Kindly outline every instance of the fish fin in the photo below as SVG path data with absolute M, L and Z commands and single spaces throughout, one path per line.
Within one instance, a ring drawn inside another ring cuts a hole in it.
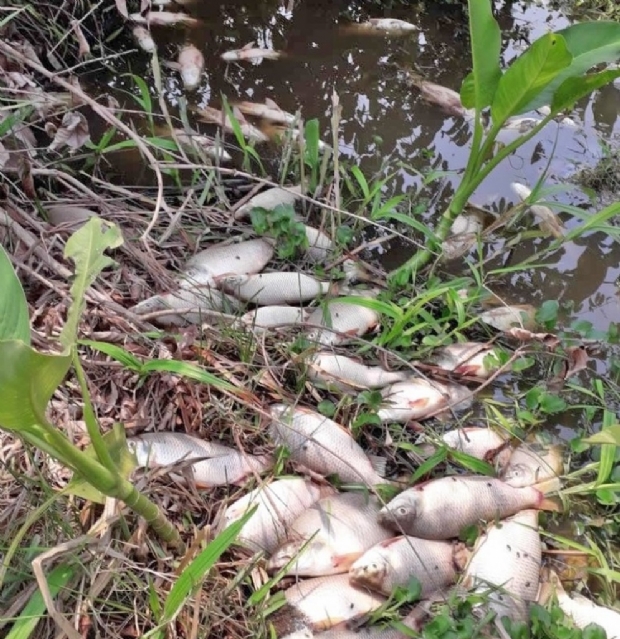
M 386 473 L 387 469 L 387 461 L 385 457 L 374 455 L 368 455 L 371 465 L 374 470 L 379 476 L 384 477 Z
M 419 398 L 421 399 L 411 400 L 413 401 L 408 401 L 407 404 L 410 408 L 421 408 L 427 405 L 429 402 L 428 398 Z
M 561 486 L 561 481 L 559 477 L 555 476 L 535 484 L 532 486 L 543 494 L 556 493 L 560 490 Z
M 266 98 L 265 101 L 265 105 L 271 108 L 282 110 L 280 108 L 275 101 L 269 98 Z
M 249 42 L 240 49 L 240 51 L 248 50 L 253 48 L 254 46 L 255 48 L 255 43 L 256 42 L 253 41 Z
M 541 492 L 541 499 L 538 505 L 538 509 L 553 512 L 562 512 L 563 510 L 562 504 L 557 499 L 545 498 Z
M 377 546 L 379 546 L 383 548 L 386 548 L 390 546 L 398 541 L 402 539 L 402 535 L 398 535 L 384 540 L 378 543 Z
M 363 555 L 363 552 L 358 552 L 354 553 L 350 553 L 341 555 L 334 555 L 332 562 L 333 567 L 340 569 L 344 572 L 348 571 L 353 563 Z

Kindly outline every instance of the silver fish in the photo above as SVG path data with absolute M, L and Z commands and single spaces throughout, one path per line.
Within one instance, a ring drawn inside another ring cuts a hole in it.
M 327 629 L 373 611 L 380 607 L 385 600 L 383 596 L 361 589 L 356 588 L 349 584 L 348 575 L 334 575 L 336 576 L 320 577 L 300 581 L 286 590 L 284 594 L 287 602 L 306 618 L 308 625 L 315 630 Z
M 306 576 L 323 576 L 334 574 L 345 573 L 351 564 L 367 550 L 380 541 L 390 537 L 392 532 L 378 523 L 376 518 L 381 506 L 377 498 L 363 494 L 353 493 L 344 493 L 332 497 L 328 497 L 317 502 L 291 524 L 287 542 L 274 553 L 267 565 L 267 569 L 274 572 L 281 569 L 297 557 L 284 574 Z
M 314 264 L 324 264 L 328 258 L 333 249 L 333 245 L 332 241 L 328 235 L 322 231 L 306 225 L 304 225 L 306 235 L 308 242 L 308 247 L 304 250 L 304 255 L 307 261 Z
M 285 304 L 298 304 L 313 300 L 329 291 L 330 282 L 322 282 L 313 277 L 302 273 L 288 272 L 274 272 L 249 275 L 222 276 L 217 279 L 218 286 L 241 300 L 251 302 L 261 306 Z
M 534 510 L 524 510 L 510 518 L 490 526 L 486 533 L 478 539 L 472 556 L 464 574 L 464 585 L 474 589 L 478 592 L 489 592 L 489 604 L 499 617 L 507 616 L 516 621 L 527 621 L 529 603 L 536 600 L 539 588 L 539 578 L 542 555 L 541 541 L 538 529 L 538 512 Z
M 344 343 L 354 337 L 364 335 L 379 325 L 380 315 L 372 309 L 353 303 L 341 302 L 336 299 L 327 301 L 323 306 L 316 309 L 308 316 L 306 323 L 310 328 L 307 334 L 307 339 L 325 346 Z
M 191 465 L 195 484 L 201 488 L 239 483 L 243 481 L 254 472 L 261 473 L 271 467 L 273 460 L 268 455 L 256 456 L 248 454 L 244 455 L 237 450 L 223 445 L 202 440 L 182 433 L 156 432 L 128 438 L 127 442 L 129 447 L 135 454 L 140 467 L 168 466 L 182 461 L 202 458 L 206 458 Z
M 256 504 L 257 508 L 238 536 L 236 543 L 256 552 L 261 551 L 271 554 L 285 540 L 290 524 L 320 498 L 334 492 L 327 487 L 321 487 L 301 478 L 286 478 L 274 481 L 250 492 L 227 508 L 218 527 L 220 531 L 239 519 Z
M 202 73 L 204 69 L 204 57 L 202 53 L 197 47 L 192 44 L 186 44 L 180 49 L 178 57 L 178 63 L 183 84 L 186 90 L 193 90 L 199 86 Z
M 207 319 L 209 311 L 215 311 L 219 313 L 230 313 L 241 308 L 241 303 L 236 299 L 208 286 L 202 287 L 182 287 L 178 291 L 154 296 L 144 300 L 130 309 L 135 313 L 141 315 L 161 310 L 182 311 L 163 315 L 156 318 L 156 322 L 163 325 L 183 325 L 187 323 L 200 324 Z
M 274 123 L 285 124 L 294 124 L 297 120 L 297 116 L 283 110 L 272 100 L 266 99 L 264 104 L 245 101 L 235 103 L 235 106 L 245 115 L 249 115 L 262 118 L 270 121 Z
M 463 427 L 465 428 L 453 429 L 443 434 L 440 438 L 441 442 L 448 447 L 464 453 L 473 457 L 484 460 L 493 455 L 499 450 L 499 454 L 495 460 L 496 464 L 502 468 L 508 461 L 513 451 L 508 447 L 502 450 L 501 449 L 506 446 L 506 440 L 499 434 L 490 428 L 476 427 Z
M 405 423 L 411 420 L 422 419 L 448 406 L 453 410 L 461 410 L 469 406 L 472 396 L 471 392 L 465 387 L 454 384 L 442 384 L 421 378 L 416 378 L 390 385 L 381 392 L 384 399 L 382 406 L 376 413 L 382 422 L 390 422 Z
M 274 60 L 283 57 L 284 53 L 279 51 L 265 48 L 260 48 L 252 46 L 255 43 L 251 43 L 242 48 L 225 52 L 221 55 L 221 59 L 227 62 L 238 61 L 260 61 L 264 59 L 272 59 Z
M 269 430 L 271 436 L 277 445 L 284 445 L 288 449 L 293 460 L 322 475 L 337 474 L 343 482 L 364 483 L 370 486 L 387 483 L 376 469 L 383 471 L 385 467 L 385 460 L 375 459 L 371 460 L 357 443 L 346 429 L 332 420 L 308 409 L 291 407 L 281 404 L 275 404 L 270 407 L 272 420 Z
M 156 49 L 156 45 L 153 39 L 149 30 L 142 26 L 138 25 L 132 28 L 132 33 L 138 45 L 143 50 L 148 53 L 153 53 Z
M 450 584 L 456 579 L 455 546 L 451 542 L 429 540 L 406 536 L 399 536 L 382 541 L 362 555 L 351 567 L 349 573 L 350 582 L 354 585 L 367 587 L 389 596 L 396 587 L 407 586 L 414 577 L 421 585 L 421 597 L 424 598 L 436 591 Z
M 137 13 L 129 15 L 129 20 L 137 24 L 146 24 L 150 26 L 154 25 L 163 26 L 173 26 L 179 24 L 191 26 L 199 24 L 199 20 L 184 13 L 178 13 L 166 11 L 149 11 L 144 15 Z
M 515 326 L 526 329 L 531 330 L 536 326 L 535 315 L 537 310 L 529 304 L 516 304 L 493 308 L 482 312 L 478 317 L 479 320 L 501 331 L 506 331 Z
M 463 343 L 455 343 L 437 350 L 433 354 L 433 363 L 442 369 L 459 375 L 472 376 L 483 378 L 487 378 L 499 365 L 499 361 L 495 350 L 491 347 L 485 345 L 472 342 L 467 342 Z
M 390 384 L 406 379 L 408 373 L 402 372 L 390 372 L 378 366 L 367 366 L 351 358 L 326 351 L 319 351 L 308 362 L 307 375 L 310 380 L 329 389 L 336 389 L 346 392 L 354 392 L 363 389 L 370 389 L 381 388 Z
M 536 204 L 532 204 L 528 207 L 531 212 L 539 221 L 539 228 L 553 237 L 560 238 L 564 236 L 564 228 L 558 216 L 547 206 Z M 514 191 L 523 202 L 531 196 L 532 192 L 527 186 L 519 183 L 512 183 L 511 185 Z
M 403 20 L 386 18 L 373 18 L 356 26 L 360 29 L 366 31 L 384 33 L 391 35 L 403 35 L 420 29 L 416 26 Z
M 500 476 L 505 482 L 514 487 L 535 486 L 544 492 L 559 489 L 559 475 L 563 474 L 564 468 L 562 449 L 559 445 L 548 446 L 537 444 L 523 443 L 513 451 L 506 466 L 502 469 Z
M 212 159 L 224 162 L 232 161 L 232 157 L 223 147 L 221 141 L 215 139 L 211 137 L 192 132 L 187 132 L 181 129 L 174 129 L 174 134 L 179 144 L 183 145 L 187 149 L 191 150 L 195 152 L 199 151 L 203 152 Z
M 195 110 L 195 112 L 199 119 L 219 126 L 229 133 L 234 134 L 234 128 L 231 120 L 229 116 L 221 111 L 212 107 L 206 106 Z M 245 121 L 241 113 L 235 113 L 233 109 L 233 114 L 237 120 L 241 133 L 247 140 L 258 143 L 265 142 L 269 139 L 260 129 Z
M 264 306 L 250 311 L 244 314 L 239 320 L 239 325 L 246 328 L 250 328 L 256 332 L 262 332 L 270 328 L 283 327 L 287 327 L 291 325 L 302 325 L 308 313 L 307 309 L 290 306 L 285 306 L 275 305 L 273 306 Z
M 239 220 L 249 216 L 252 210 L 256 208 L 263 208 L 267 210 L 272 210 L 281 205 L 293 205 L 302 196 L 300 184 L 284 188 L 276 187 L 270 188 L 252 197 L 243 205 L 236 210 L 234 214 L 234 219 Z
M 196 284 L 207 285 L 214 285 L 217 278 L 229 275 L 245 275 L 259 273 L 272 258 L 274 253 L 273 243 L 264 239 L 255 239 L 236 243 L 222 243 L 213 245 L 196 254 L 188 261 L 184 270 L 184 278 Z
M 447 539 L 458 536 L 465 527 L 476 524 L 480 521 L 505 518 L 524 509 L 549 507 L 540 491 L 532 487 L 516 488 L 508 485 L 499 479 L 480 476 L 450 476 L 429 481 L 404 491 L 389 502 L 379 513 L 379 521 L 405 534 L 428 539 Z

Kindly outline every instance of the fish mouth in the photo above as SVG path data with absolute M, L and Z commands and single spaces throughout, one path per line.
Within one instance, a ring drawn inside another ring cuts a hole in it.
M 385 579 L 387 572 L 386 564 L 373 563 L 357 566 L 352 566 L 349 571 L 349 577 L 351 584 L 365 586 L 376 590 L 380 590 Z

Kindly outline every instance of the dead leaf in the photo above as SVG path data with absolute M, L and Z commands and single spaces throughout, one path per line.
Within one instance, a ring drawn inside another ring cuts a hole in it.
M 83 58 L 90 55 L 90 46 L 83 32 L 80 24 L 78 20 L 72 20 L 71 25 L 73 29 L 77 39 L 79 48 L 78 53 L 79 58 Z
M 589 357 L 586 349 L 582 346 L 568 347 L 566 350 L 568 357 L 568 366 L 565 375 L 565 379 L 573 375 L 582 370 L 587 369 L 587 365 Z
M 123 17 L 127 19 L 129 15 L 127 7 L 126 0 L 115 0 L 116 7 L 119 12 Z
M 32 167 L 30 161 L 27 157 L 23 157 L 19 169 L 19 175 L 24 192 L 28 197 L 34 201 L 37 197 L 32 174 Z
M 63 118 L 61 125 L 49 147 L 50 151 L 61 148 L 65 145 L 73 149 L 78 149 L 88 142 L 90 138 L 88 123 L 84 115 L 76 111 L 66 113 Z

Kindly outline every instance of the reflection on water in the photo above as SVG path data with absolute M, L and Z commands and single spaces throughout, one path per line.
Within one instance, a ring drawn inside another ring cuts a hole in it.
M 456 172 L 423 193 L 431 203 L 426 214 L 431 221 L 451 194 L 467 159 L 469 125 L 460 119 L 447 118 L 437 107 L 425 103 L 399 72 L 399 66 L 413 67 L 432 81 L 457 90 L 468 69 L 468 43 L 458 8 L 425 10 L 403 7 L 377 10 L 371 17 L 361 12 L 355 4 L 317 0 L 246 3 L 239 0 L 221 3 L 199 2 L 190 10 L 203 21 L 195 29 L 153 29 L 161 56 L 175 59 L 177 46 L 187 40 L 204 50 L 207 71 L 200 87 L 189 99 L 192 104 L 220 106 L 220 97 L 258 101 L 271 97 L 287 112 L 301 108 L 305 118 L 319 118 L 324 139 L 329 141 L 332 90 L 339 93 L 343 116 L 340 137 L 340 153 L 343 160 L 357 163 L 367 175 L 397 171 L 384 196 L 421 188 L 418 171 L 447 170 Z M 532 186 L 546 170 L 550 182 L 562 182 L 582 164 L 592 165 L 601 154 L 596 129 L 607 139 L 618 132 L 619 89 L 612 85 L 598 92 L 589 102 L 583 101 L 572 115 L 578 127 L 552 123 L 489 176 L 472 198 L 476 203 L 498 210 L 516 199 L 509 184 L 518 180 Z M 512 301 L 539 303 L 548 298 L 572 303 L 572 314 L 604 329 L 620 319 L 614 281 L 620 273 L 620 248 L 605 236 L 596 233 L 560 249 L 548 260 L 549 266 L 516 275 L 502 285 L 506 296 Z M 527 3 L 497 2 L 497 17 L 505 36 L 504 64 L 524 49 L 528 42 L 551 29 L 569 24 L 559 13 Z M 372 17 L 396 17 L 419 25 L 419 32 L 397 37 L 362 35 L 344 28 L 348 22 Z M 286 52 L 286 58 L 255 63 L 223 63 L 220 54 L 251 42 Z M 529 256 L 549 240 L 536 240 L 537 244 L 524 242 L 492 265 L 513 264 Z M 173 108 L 183 92 L 177 73 L 170 71 L 165 81 L 168 102 Z M 573 188 L 555 197 L 571 204 L 587 204 L 585 196 Z M 148 55 L 135 57 L 132 72 L 147 75 Z M 385 266 L 392 267 L 405 258 L 395 246 Z M 579 222 L 563 214 L 564 225 L 570 229 Z

